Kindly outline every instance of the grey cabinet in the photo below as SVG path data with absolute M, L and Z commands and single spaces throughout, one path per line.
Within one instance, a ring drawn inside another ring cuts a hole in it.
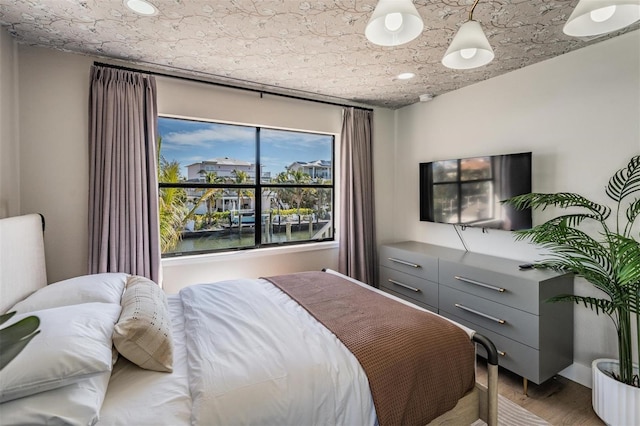
M 414 242 L 402 243 L 382 246 L 380 252 L 380 288 L 390 293 L 408 300 L 434 312 L 438 313 L 438 283 L 439 271 L 438 267 L 439 255 L 450 249 Z
M 380 255 L 380 287 L 388 292 L 429 309 L 475 330 L 491 339 L 498 349 L 500 355 L 500 365 L 538 384 L 548 379 L 573 362 L 573 305 L 569 303 L 547 303 L 546 299 L 558 294 L 571 293 L 573 289 L 573 275 L 533 269 L 520 271 L 518 261 L 409 241 L 381 246 Z M 479 347 L 479 355 L 484 355 Z
M 386 267 L 382 267 L 380 272 L 385 291 L 395 294 L 430 310 L 437 313 L 438 287 L 438 283 L 421 278 L 410 274 Z

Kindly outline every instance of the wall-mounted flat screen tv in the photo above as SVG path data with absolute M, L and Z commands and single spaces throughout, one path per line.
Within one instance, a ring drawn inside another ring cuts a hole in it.
M 420 164 L 420 220 L 432 222 L 508 230 L 528 229 L 532 227 L 532 217 L 531 210 L 517 210 L 501 204 L 500 201 L 513 196 L 531 192 L 532 171 L 531 152 L 436 161 Z

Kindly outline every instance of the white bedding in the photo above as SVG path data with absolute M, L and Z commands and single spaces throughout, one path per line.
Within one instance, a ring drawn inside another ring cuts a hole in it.
M 145 370 L 132 363 L 120 355 L 113 369 L 107 392 L 100 414 L 99 425 L 146 426 L 165 424 L 173 426 L 190 425 L 191 398 L 188 386 L 188 371 L 186 359 L 185 332 L 182 303 L 178 295 L 169 296 L 169 309 L 172 319 L 172 334 L 174 341 L 174 364 L 173 373 L 168 373 Z
M 296 303 L 274 286 L 263 280 L 223 281 L 212 285 L 192 286 L 181 291 L 185 317 L 185 325 L 189 331 L 187 338 L 188 360 L 193 401 L 192 423 L 211 425 L 248 424 L 275 425 L 343 424 L 350 425 L 371 425 L 375 423 L 375 414 L 366 376 L 358 362 L 337 338 Z
M 174 358 L 174 372 L 170 374 L 143 370 L 120 357 L 114 369 L 100 417 L 100 425 L 177 425 L 186 424 L 213 425 L 304 425 L 317 424 L 376 425 L 375 412 L 366 376 L 359 363 L 337 338 L 296 303 L 267 281 L 246 279 L 192 286 L 169 298 L 175 347 Z

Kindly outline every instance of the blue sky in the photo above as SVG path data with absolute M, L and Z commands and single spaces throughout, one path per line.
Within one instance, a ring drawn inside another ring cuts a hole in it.
M 162 139 L 161 154 L 168 161 L 177 160 L 182 167 L 182 173 L 186 178 L 186 165 L 219 157 L 227 157 L 255 163 L 255 127 L 240 126 L 162 117 L 158 117 L 158 132 Z M 331 136 L 269 129 L 262 128 L 261 133 L 261 159 L 263 172 L 270 172 L 273 177 L 295 161 L 331 160 Z

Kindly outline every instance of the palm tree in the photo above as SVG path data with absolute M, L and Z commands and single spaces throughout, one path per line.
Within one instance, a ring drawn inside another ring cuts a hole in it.
M 221 192 L 221 188 L 207 188 L 195 204 L 195 209 L 201 202 L 206 202 L 207 212 L 207 224 L 209 227 L 213 215 L 212 212 L 212 200 L 215 201 L 219 196 Z M 205 182 L 209 184 L 217 184 L 225 182 L 222 177 L 218 176 L 216 172 L 208 172 L 204 170 L 200 170 L 198 174 L 204 175 Z
M 233 183 L 238 184 L 244 184 L 249 182 L 250 178 L 249 174 L 244 171 L 235 169 L 231 172 L 234 176 Z M 245 195 L 248 197 L 253 197 L 253 192 L 247 189 L 241 188 L 237 188 L 237 192 L 238 210 L 240 210 L 242 205 L 241 202 Z
M 318 218 L 322 217 L 324 218 L 325 211 L 324 208 L 324 200 L 325 188 L 319 188 L 314 190 L 316 195 L 317 203 Z M 330 182 L 329 181 L 319 177 L 319 178 L 314 179 L 314 183 L 320 185 L 324 185 Z
M 159 192 L 160 239 L 161 251 L 164 253 L 175 248 L 180 240 L 182 235 L 181 232 L 189 216 L 185 213 L 186 193 L 184 189 L 180 188 L 161 188 Z M 168 161 L 161 157 L 159 161 L 159 182 L 164 183 L 176 183 L 182 180 L 180 172 L 180 164 L 176 161 Z
M 287 170 L 287 174 L 289 181 L 295 184 L 307 184 L 311 182 L 311 178 L 309 174 L 304 172 L 300 169 L 293 170 L 289 168 Z M 303 200 L 305 195 L 309 190 L 306 188 L 298 188 L 293 189 L 293 200 L 296 204 L 298 218 L 298 222 L 300 225 L 300 206 Z
M 277 205 L 279 221 L 281 220 L 281 215 L 280 209 L 284 207 L 284 205 L 287 201 L 289 190 L 285 188 L 274 188 L 272 191 L 275 196 L 275 200 Z M 288 177 L 286 171 L 277 174 L 275 178 L 272 179 L 272 182 L 277 183 L 284 183 L 288 182 Z
M 300 224 L 300 209 L 306 195 L 313 191 L 308 188 L 293 187 L 291 188 L 278 188 L 275 191 L 278 196 L 279 205 L 284 202 L 290 206 L 295 203 L 298 217 L 298 221 Z M 294 170 L 288 167 L 285 171 L 281 172 L 272 180 L 277 183 L 288 183 L 300 185 L 308 184 L 312 182 L 311 176 L 300 169 Z

